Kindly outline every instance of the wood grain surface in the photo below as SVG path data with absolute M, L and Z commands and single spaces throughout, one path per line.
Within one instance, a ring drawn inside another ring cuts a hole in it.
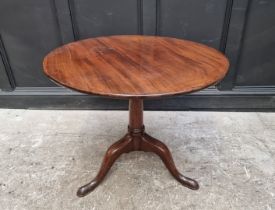
M 57 83 L 67 87 L 81 92 L 117 98 L 147 98 L 180 94 L 188 93 L 202 89 L 214 84 L 221 80 L 228 71 L 229 63 L 227 59 L 223 54 L 216 50 L 207 46 L 193 42 L 174 38 L 151 36 L 129 35 L 119 35 L 113 36 L 93 38 L 75 42 L 65 45 L 54 50 L 45 57 L 43 64 L 45 74 Z

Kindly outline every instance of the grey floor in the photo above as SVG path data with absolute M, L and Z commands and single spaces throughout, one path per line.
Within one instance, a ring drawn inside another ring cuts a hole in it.
M 182 173 L 198 180 L 201 187 L 199 191 L 192 191 L 183 187 L 173 179 L 157 156 L 151 153 L 135 152 L 124 155 L 115 163 L 104 182 L 93 193 L 83 198 L 77 198 L 75 194 L 78 187 L 93 178 L 99 167 L 105 151 L 110 144 L 120 138 L 126 131 L 128 116 L 126 111 L 49 111 L 27 110 L 0 110 L 0 210 L 13 209 L 23 210 L 42 209 L 68 210 L 73 209 L 131 210 L 136 209 L 168 210 L 187 209 L 209 209 L 213 210 L 236 209 L 270 210 L 275 208 L 275 113 L 189 112 L 145 112 L 145 125 L 148 133 L 162 140 L 169 146 L 173 154 L 175 162 Z

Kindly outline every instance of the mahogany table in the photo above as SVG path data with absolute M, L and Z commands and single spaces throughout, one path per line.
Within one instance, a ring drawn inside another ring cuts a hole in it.
M 200 187 L 196 181 L 181 174 L 177 169 L 174 163 L 171 153 L 165 144 L 145 133 L 143 122 L 143 100 L 166 96 L 189 93 L 195 91 L 200 90 L 216 83 L 224 77 L 229 67 L 229 63 L 226 57 L 216 50 L 201 44 L 189 41 L 165 37 L 130 35 L 123 35 L 119 36 L 114 36 L 93 38 L 75 42 L 65 45 L 54 50 L 45 57 L 43 65 L 45 74 L 53 80 L 62 85 L 80 92 L 97 95 L 129 100 L 129 118 L 128 133 L 122 138 L 109 147 L 106 153 L 99 171 L 97 175 L 92 181 L 78 189 L 77 194 L 81 198 L 92 191 L 100 184 L 115 161 L 121 154 L 136 151 L 154 152 L 160 157 L 174 178 L 184 186 L 194 190 L 196 190 Z

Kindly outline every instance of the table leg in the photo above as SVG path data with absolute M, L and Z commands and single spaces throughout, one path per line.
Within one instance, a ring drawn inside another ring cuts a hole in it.
M 165 144 L 158 140 L 150 136 L 144 132 L 143 117 L 143 99 L 130 99 L 129 104 L 129 120 L 128 133 L 121 139 L 112 145 L 107 151 L 104 158 L 100 169 L 96 177 L 92 181 L 78 189 L 77 194 L 80 198 L 81 197 L 85 196 L 95 189 L 102 181 L 115 161 L 121 154 L 126 153 L 133 151 L 137 151 L 152 152 L 156 153 L 162 160 L 167 168 L 174 178 L 178 181 L 184 186 L 189 188 L 195 190 L 199 189 L 199 185 L 196 181 L 192 179 L 182 175 L 177 169 L 175 165 L 171 154 L 168 148 Z

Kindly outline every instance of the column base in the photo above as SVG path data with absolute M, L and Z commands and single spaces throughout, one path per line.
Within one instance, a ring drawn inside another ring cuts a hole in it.
M 85 185 L 79 188 L 77 192 L 77 196 L 81 197 L 85 196 L 91 192 L 101 183 L 111 167 L 115 161 L 120 155 L 124 153 L 128 153 L 132 151 L 136 151 L 153 152 L 159 156 L 162 160 L 167 168 L 174 178 L 184 186 L 190 189 L 195 190 L 199 189 L 199 185 L 196 181 L 181 174 L 177 169 L 175 165 L 171 154 L 168 148 L 165 144 L 158 140 L 152 137 L 144 132 L 144 126 L 140 129 L 131 129 L 130 127 L 128 133 L 121 139 L 110 146 L 106 153 L 104 158 L 100 169 L 96 177 L 92 181 Z

